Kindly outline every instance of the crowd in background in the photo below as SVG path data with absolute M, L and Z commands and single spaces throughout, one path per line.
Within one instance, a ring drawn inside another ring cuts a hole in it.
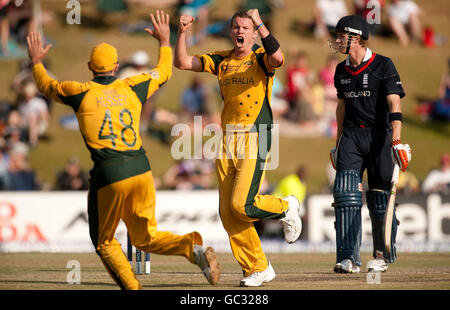
M 52 136 L 48 131 L 52 115 L 52 101 L 43 97 L 38 91 L 31 74 L 31 65 L 23 51 L 28 33 L 37 27 L 31 0 L 12 1 L 0 0 L 0 36 L 1 42 L 0 61 L 13 61 L 14 56 L 19 56 L 18 67 L 10 87 L 15 99 L 11 101 L 0 97 L 0 190 L 86 190 L 88 186 L 88 174 L 81 169 L 79 160 L 74 157 L 67 159 L 67 163 L 55 176 L 54 184 L 49 185 L 40 182 L 29 162 L 29 152 L 41 141 Z M 305 50 L 285 50 L 285 74 L 279 73 L 275 76 L 271 100 L 275 123 L 280 124 L 280 135 L 293 137 L 318 136 L 336 137 L 335 111 L 337 103 L 336 91 L 333 81 L 334 71 L 339 59 L 332 55 L 323 60 L 320 66 L 311 65 L 310 56 Z M 413 0 L 354 0 L 350 9 L 343 0 L 318 0 L 314 2 L 312 19 L 295 23 L 294 30 L 301 35 L 309 35 L 325 42 L 332 39 L 330 32 L 342 16 L 350 14 L 359 14 L 369 19 L 377 18 L 367 4 L 376 5 L 386 17 L 380 23 L 370 24 L 371 36 L 393 36 L 403 46 L 415 44 L 430 48 L 439 43 L 439 38 L 430 27 L 423 27 L 422 22 L 424 13 Z M 152 103 L 145 104 L 142 111 L 141 132 L 157 137 L 168 144 L 170 139 L 167 129 L 178 123 L 192 124 L 193 116 L 202 116 L 204 123 L 220 123 L 220 89 L 207 85 L 200 76 L 195 76 L 179 94 L 179 111 L 175 112 L 155 105 L 159 97 L 158 91 L 152 98 Z M 215 188 L 214 161 L 203 160 L 186 160 L 175 162 L 162 177 L 155 180 L 157 188 L 191 190 Z M 188 45 L 202 45 L 209 35 L 228 37 L 228 20 L 212 21 L 211 14 L 215 5 L 214 0 L 173 0 L 175 14 L 190 14 L 196 18 L 196 23 L 188 37 Z M 409 171 L 401 174 L 399 188 L 405 193 L 427 193 L 436 191 L 450 194 L 450 159 L 448 154 L 443 154 L 438 168 L 432 171 L 422 184 Z M 417 110 L 418 114 L 434 120 L 450 121 L 450 59 L 448 72 L 444 73 L 439 90 L 439 98 L 422 103 Z M 294 174 L 288 175 L 273 187 L 266 181 L 261 190 L 283 196 L 290 192 L 296 192 L 300 201 L 304 200 L 308 167 L 301 165 Z M 138 50 L 128 59 L 122 59 L 118 78 L 123 78 L 151 70 L 149 55 L 144 51 Z M 241 9 L 257 8 L 269 28 L 275 11 L 284 7 L 283 0 L 243 0 L 240 5 Z M 112 12 L 127 11 L 130 3 L 159 4 L 158 0 L 91 0 L 97 4 L 98 13 L 103 16 Z M 43 11 L 40 18 L 44 26 L 54 21 L 51 13 Z M 77 127 L 76 119 L 73 115 L 66 124 Z M 334 180 L 329 165 L 326 172 L 330 180 Z M 130 27 L 123 27 L 122 31 L 130 31 Z M 136 28 L 142 30 L 146 25 L 140 25 Z M 51 64 L 46 63 L 51 75 Z M 329 188 L 329 184 L 324 186 L 324 192 Z

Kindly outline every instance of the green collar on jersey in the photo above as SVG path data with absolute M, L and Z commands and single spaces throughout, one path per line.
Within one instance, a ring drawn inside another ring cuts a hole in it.
M 100 84 L 106 85 L 110 84 L 116 80 L 116 77 L 112 76 L 97 76 L 91 81 L 93 81 Z

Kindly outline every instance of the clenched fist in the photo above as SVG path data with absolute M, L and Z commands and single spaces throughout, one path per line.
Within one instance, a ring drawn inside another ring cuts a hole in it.
M 179 32 L 182 33 L 183 33 L 188 29 L 190 28 L 192 24 L 195 20 L 195 18 L 189 15 L 184 15 L 180 16 L 179 28 Z
M 251 10 L 247 10 L 246 13 L 252 20 L 256 27 L 262 23 L 262 20 L 259 13 L 258 9 L 249 9 Z

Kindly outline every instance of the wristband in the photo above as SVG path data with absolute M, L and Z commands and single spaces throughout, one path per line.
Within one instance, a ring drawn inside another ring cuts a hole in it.
M 396 139 L 392 141 L 391 144 L 392 147 L 397 145 L 401 144 L 401 143 L 400 139 Z
M 257 30 L 263 25 L 264 25 L 263 21 L 261 24 L 257 26 L 256 30 Z
M 397 112 L 395 113 L 390 113 L 389 116 L 389 121 L 391 122 L 397 120 L 401 122 L 402 122 L 402 113 Z
M 273 55 L 280 47 L 280 45 L 279 43 L 274 36 L 270 33 L 269 34 L 269 35 L 264 38 L 261 39 L 261 41 L 265 50 L 269 56 Z

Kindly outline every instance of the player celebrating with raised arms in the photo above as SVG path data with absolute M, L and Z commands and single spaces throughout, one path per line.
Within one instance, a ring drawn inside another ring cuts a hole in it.
M 267 158 L 267 152 L 258 152 L 262 149 L 270 151 L 271 141 L 272 115 L 270 104 L 271 93 L 275 69 L 283 64 L 283 54 L 278 42 L 265 26 L 257 9 L 236 12 L 231 19 L 230 34 L 234 49 L 193 56 L 188 55 L 186 44 L 186 31 L 194 21 L 193 16 L 181 15 L 175 52 L 175 66 L 180 69 L 211 73 L 217 75 L 224 104 L 221 116 L 221 124 L 223 132 L 223 143 L 216 160 L 216 170 L 219 186 L 219 210 L 223 225 L 228 234 L 232 252 L 242 269 L 245 277 L 240 281 L 240 286 L 259 286 L 275 278 L 275 272 L 264 254 L 259 237 L 253 223 L 262 219 L 281 219 L 286 242 L 291 243 L 297 240 L 301 232 L 300 206 L 295 196 L 289 196 L 285 199 L 280 199 L 273 196 L 258 194 Z M 260 34 L 263 48 L 254 44 Z
M 398 222 L 394 212 L 392 224 L 391 247 L 386 252 L 384 236 L 384 220 L 390 193 L 390 186 L 395 162 L 404 172 L 411 158 L 411 152 L 409 145 L 400 143 L 402 125 L 401 98 L 405 95 L 399 75 L 391 59 L 371 51 L 366 45 L 369 35 L 368 23 L 360 16 L 345 16 L 338 21 L 335 30 L 338 38 L 329 44 L 333 51 L 348 55 L 346 59 L 337 66 L 334 79 L 338 97 L 336 113 L 338 128 L 336 145 L 331 152 L 331 159 L 336 171 L 334 187 L 334 202 L 337 257 L 334 271 L 340 273 L 356 273 L 360 271 L 361 261 L 360 255 L 361 235 L 362 179 L 364 170 L 367 170 L 368 181 L 367 202 L 372 225 L 373 245 L 373 259 L 367 264 L 369 271 L 383 272 L 387 270 L 388 264 L 396 261 L 395 240 Z
M 88 65 L 94 76 L 94 80 L 84 83 L 68 81 L 60 82 L 50 77 L 41 62 L 49 50 L 50 45 L 43 48 L 39 33 L 32 33 L 27 37 L 29 55 L 34 65 L 33 72 L 38 88 L 46 97 L 54 99 L 73 108 L 79 123 L 82 136 L 91 154 L 94 166 L 90 173 L 90 185 L 88 199 L 89 230 L 92 242 L 106 269 L 120 288 L 129 290 L 141 288 L 119 243 L 114 237 L 120 218 L 124 221 L 133 245 L 144 252 L 165 255 L 181 255 L 199 266 L 210 284 L 216 284 L 220 276 L 220 266 L 217 261 L 213 247 L 202 247 L 202 236 L 196 231 L 183 235 L 158 231 L 155 216 L 155 193 L 152 172 L 139 135 L 139 125 L 142 106 L 157 89 L 172 76 L 172 50 L 169 43 L 170 37 L 169 16 L 162 11 L 156 10 L 156 16 L 150 15 L 155 30 L 145 29 L 160 42 L 158 65 L 150 72 L 134 76 L 122 80 L 114 78 L 118 68 L 117 50 L 109 44 L 101 43 L 93 48 Z

